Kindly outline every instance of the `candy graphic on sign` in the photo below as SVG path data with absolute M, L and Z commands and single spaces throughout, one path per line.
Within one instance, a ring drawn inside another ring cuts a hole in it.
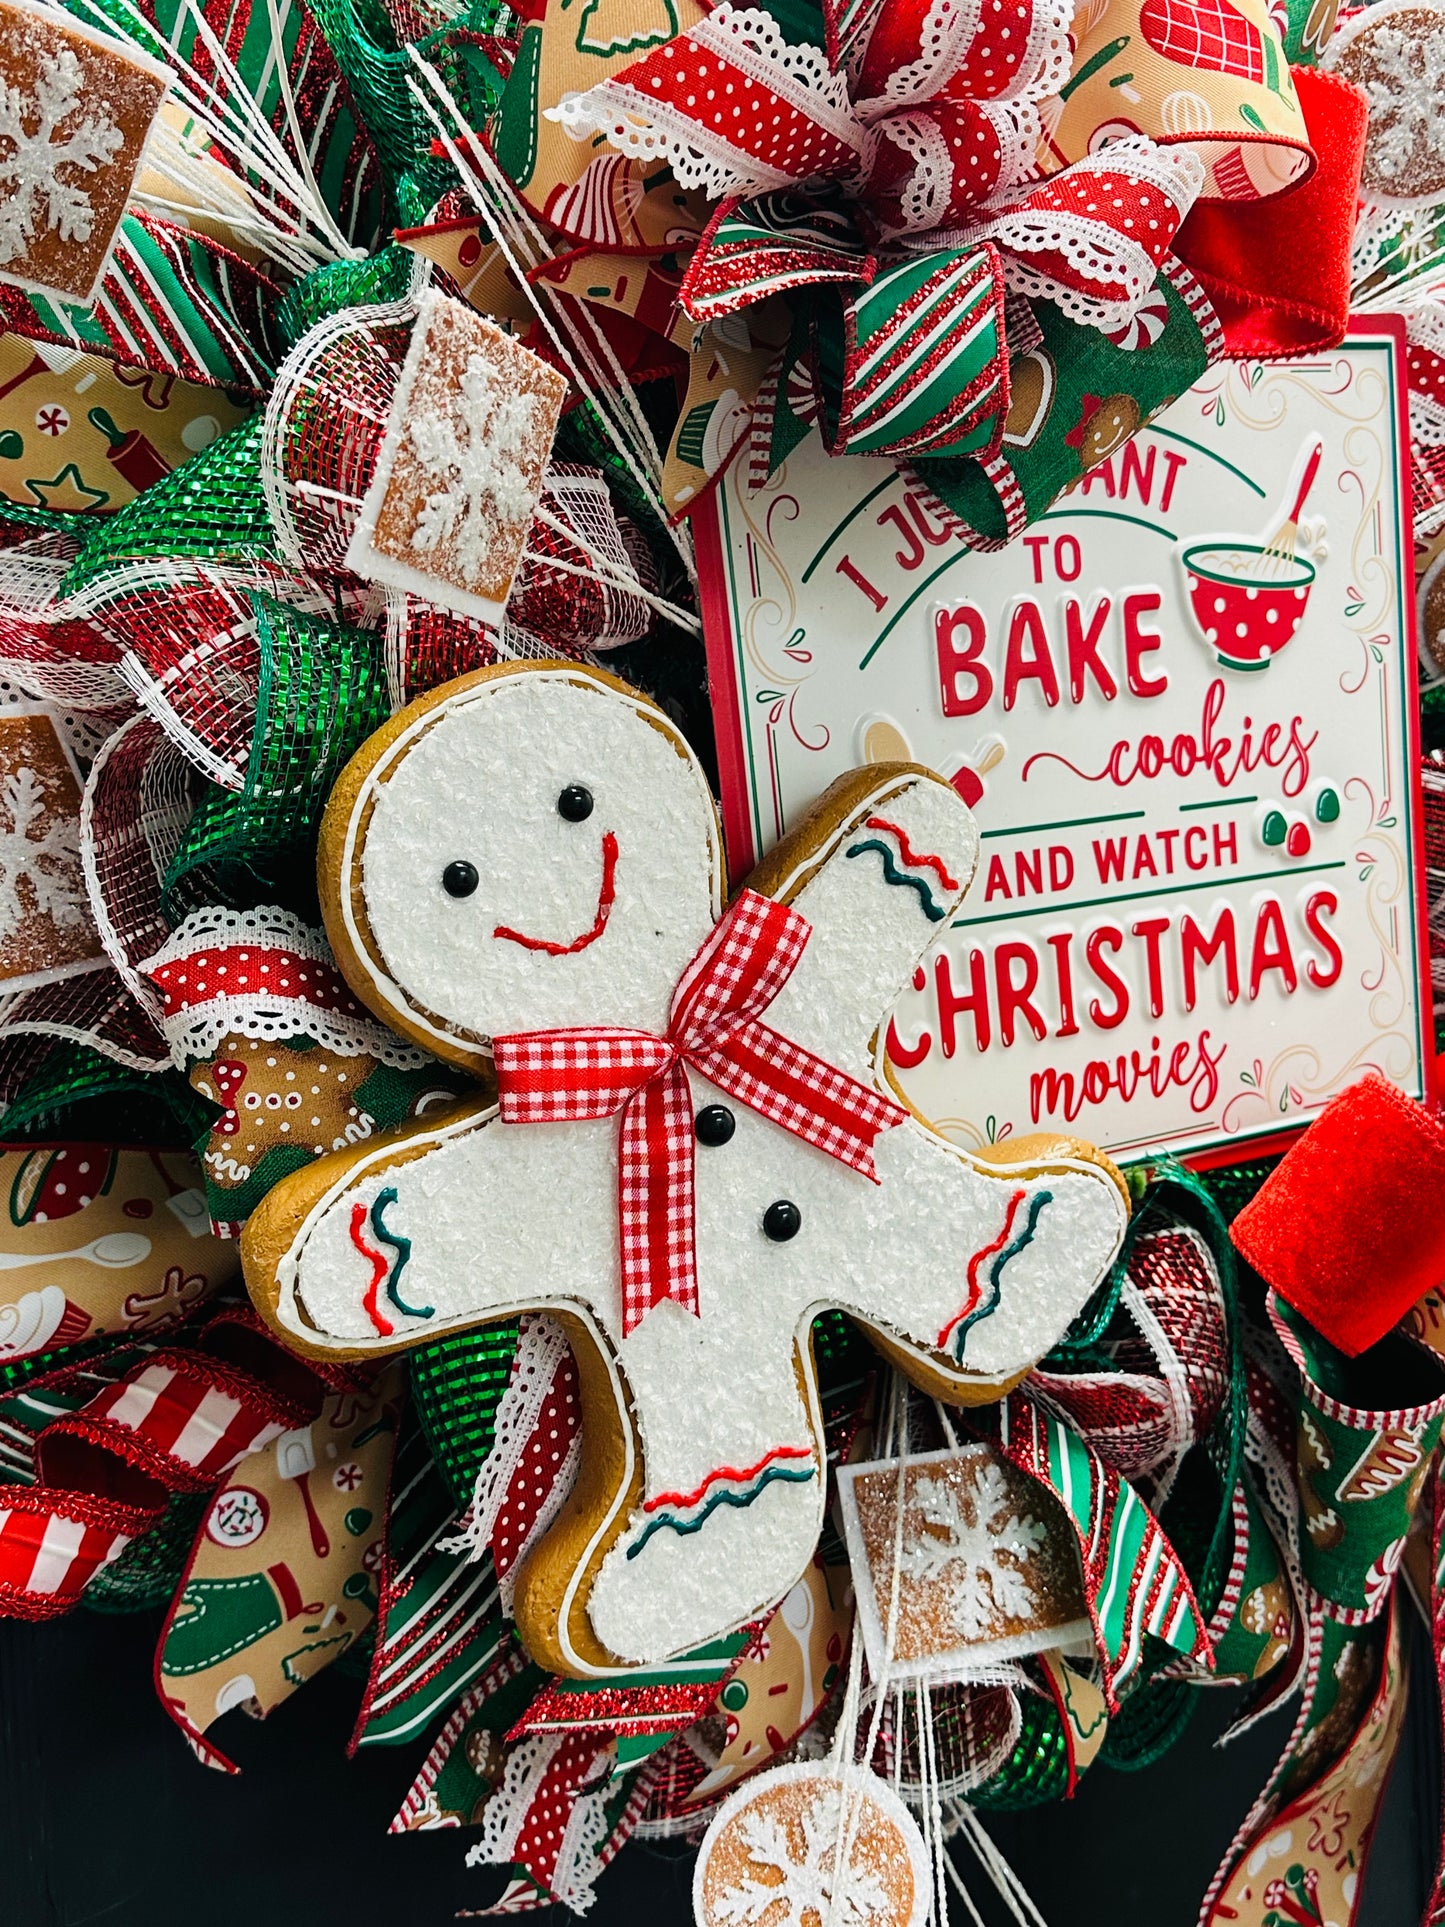
M 814 435 L 755 493 L 739 467 L 698 516 L 711 687 L 719 714 L 724 818 L 735 873 L 742 873 L 874 739 L 944 774 L 974 809 L 981 835 L 980 883 L 940 930 L 885 1027 L 890 1074 L 905 1098 L 956 1142 L 973 1148 L 1046 1127 L 1080 1131 L 1112 1152 L 1234 1153 L 1309 1122 L 1330 1098 L 1372 1068 L 1417 1097 L 1431 1056 L 1423 1011 L 1415 764 L 1416 664 L 1403 415 L 1404 340 L 1394 318 L 1359 318 L 1331 364 L 1219 365 L 1122 447 L 1101 456 L 1038 522 L 1000 552 L 970 552 L 926 493 L 926 463 L 908 480 L 876 461 L 830 461 Z

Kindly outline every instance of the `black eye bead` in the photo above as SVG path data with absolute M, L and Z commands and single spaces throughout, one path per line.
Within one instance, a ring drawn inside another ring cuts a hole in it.
M 801 1229 L 802 1217 L 799 1208 L 791 1200 L 781 1199 L 773 1202 L 763 1214 L 762 1228 L 766 1237 L 771 1241 L 781 1243 L 792 1239 Z
M 590 790 L 579 784 L 572 784 L 563 789 L 558 796 L 557 805 L 558 813 L 568 822 L 582 822 L 591 816 L 594 806 L 594 800 Z
M 455 860 L 447 865 L 442 874 L 443 889 L 454 898 L 464 898 L 475 892 L 479 883 L 479 873 L 473 864 L 465 860 Z
M 707 1147 L 718 1147 L 724 1145 L 733 1137 L 736 1127 L 735 1117 L 730 1109 L 720 1103 L 704 1107 L 697 1115 L 695 1121 L 695 1134 L 699 1143 Z

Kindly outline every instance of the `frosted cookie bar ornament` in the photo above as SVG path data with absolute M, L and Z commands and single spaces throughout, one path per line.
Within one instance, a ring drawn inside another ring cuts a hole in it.
M 515 578 L 541 489 L 566 386 L 564 377 L 469 307 L 429 290 L 420 296 L 419 313 L 393 397 L 385 435 L 345 561 L 358 575 L 417 594 L 460 613 L 491 621 L 499 618 Z
M 823 1518 L 825 1454 L 809 1331 L 820 1310 L 839 1306 L 920 1386 L 961 1403 L 995 1400 L 1053 1345 L 1112 1262 L 1128 1216 L 1123 1180 L 1088 1144 L 1053 1135 L 965 1153 L 896 1101 L 882 1068 L 881 1035 L 890 1006 L 974 874 L 979 842 L 970 811 L 944 780 L 911 764 L 881 764 L 841 778 L 724 912 L 719 828 L 701 767 L 663 712 L 600 672 L 508 663 L 441 687 L 398 713 L 349 763 L 329 802 L 319 848 L 320 896 L 334 953 L 357 995 L 402 1034 L 498 1083 L 498 1098 L 323 1159 L 277 1184 L 250 1219 L 241 1243 L 248 1284 L 262 1313 L 293 1348 L 334 1359 L 391 1352 L 454 1330 L 541 1309 L 563 1326 L 578 1360 L 586 1448 L 573 1498 L 519 1570 L 514 1617 L 534 1660 L 577 1677 L 666 1659 L 758 1617 L 792 1587 L 811 1559 Z
M 0 0 L 0 279 L 83 303 L 93 301 L 133 190 L 145 146 L 169 84 L 168 69 L 108 37 L 87 31 L 62 12 L 19 0 Z

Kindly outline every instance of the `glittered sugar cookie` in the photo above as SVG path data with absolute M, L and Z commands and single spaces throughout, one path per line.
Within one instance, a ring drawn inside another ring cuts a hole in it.
M 860 1617 L 872 1675 L 959 1679 L 1024 1654 L 1055 1649 L 1093 1654 L 1093 1640 L 1084 1600 L 1076 1542 L 1056 1499 L 987 1444 L 913 1457 L 900 1474 L 897 1460 L 841 1467 L 838 1475 L 845 1534 L 859 1591 Z M 897 1518 L 901 1484 L 903 1507 L 902 1532 Z
M 38 708 L 0 713 L 0 987 L 7 993 L 59 980 L 104 965 L 104 953 L 88 904 L 80 854 L 80 784 L 51 714 Z
M 167 70 L 112 39 L 88 31 L 59 13 L 11 0 L 0 0 L 0 278 L 88 303 L 97 292 L 114 238 L 126 210 L 147 138 L 169 83 Z
M 927 1853 L 916 1822 L 893 1790 L 873 1774 L 801 1763 L 768 1773 L 745 1784 L 725 1802 L 708 1828 L 696 1862 L 693 1893 L 696 1927 L 841 1927 L 920 1927 L 929 1918 L 931 1887 Z
M 329 802 L 320 842 L 320 893 L 333 950 L 355 993 L 399 1032 L 460 1066 L 495 1066 L 499 1099 L 324 1159 L 278 1184 L 246 1225 L 242 1259 L 255 1302 L 289 1343 L 315 1355 L 364 1357 L 534 1309 L 558 1320 L 577 1355 L 587 1450 L 571 1501 L 518 1571 L 515 1618 L 535 1660 L 572 1675 L 663 1660 L 760 1616 L 792 1587 L 813 1556 L 824 1507 L 823 1446 L 809 1331 L 822 1308 L 846 1309 L 915 1380 L 946 1398 L 991 1400 L 1049 1350 L 1111 1263 L 1128 1214 L 1122 1180 L 1087 1144 L 1058 1136 L 1010 1142 L 985 1158 L 948 1143 L 899 1103 L 879 1068 L 887 1012 L 973 877 L 979 838 L 966 805 L 943 779 L 909 764 L 880 764 L 842 778 L 722 912 L 723 859 L 713 803 L 697 760 L 663 713 L 599 671 L 510 663 L 449 684 L 399 712 L 348 765 Z
M 1445 189 L 1445 121 L 1438 89 L 1445 56 L 1445 6 L 1428 0 L 1407 0 L 1360 10 L 1332 39 L 1321 64 L 1364 92 L 1370 109 L 1360 190 L 1366 198 L 1384 202 L 1416 202 L 1437 198 Z
M 346 558 L 347 566 L 364 577 L 417 593 L 444 607 L 485 619 L 499 616 L 512 586 L 539 495 L 566 386 L 563 376 L 468 307 L 430 290 L 420 298 L 420 310 L 393 398 L 385 436 Z

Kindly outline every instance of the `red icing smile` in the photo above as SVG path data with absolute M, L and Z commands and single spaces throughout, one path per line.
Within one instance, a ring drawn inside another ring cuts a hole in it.
M 530 936 L 506 926 L 494 928 L 493 937 L 516 943 L 528 949 L 554 955 L 567 955 L 579 952 L 597 940 L 605 930 L 615 897 L 615 873 L 618 855 L 618 845 L 615 833 L 608 831 L 602 838 L 603 869 L 595 919 L 590 928 L 570 942 L 559 942 Z

